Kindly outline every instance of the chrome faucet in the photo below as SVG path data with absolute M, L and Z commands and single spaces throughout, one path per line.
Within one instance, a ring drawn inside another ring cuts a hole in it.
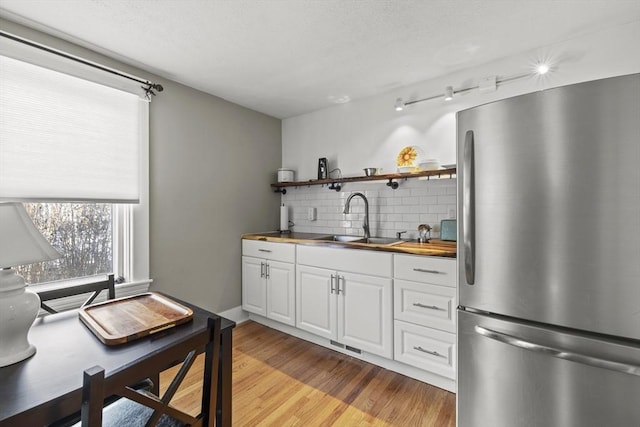
M 365 214 L 363 222 L 364 236 L 366 239 L 370 239 L 369 220 L 369 208 L 368 201 L 366 197 L 363 193 L 358 192 L 354 192 L 348 197 L 345 204 L 344 213 L 349 215 L 350 203 L 353 197 L 358 196 L 362 198 L 364 202 L 365 206 Z

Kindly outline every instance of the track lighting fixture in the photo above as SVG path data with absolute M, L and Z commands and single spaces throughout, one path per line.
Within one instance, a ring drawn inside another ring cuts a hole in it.
M 541 63 L 537 65 L 535 69 L 537 74 L 542 75 L 543 75 L 550 71 L 550 67 L 548 64 L 544 63 Z
M 443 94 L 431 96 L 424 98 L 405 102 L 402 98 L 397 98 L 395 105 L 395 111 L 402 111 L 407 106 L 417 103 L 440 98 L 449 101 L 453 99 L 454 95 L 477 89 L 481 92 L 491 92 L 495 91 L 498 85 L 536 75 L 542 75 L 551 71 L 551 67 L 547 63 L 541 62 L 535 66 L 535 70 L 532 72 L 500 78 L 493 76 L 486 77 L 480 80 L 476 86 L 461 88 L 454 90 L 453 86 L 446 86 Z
M 449 101 L 453 99 L 454 92 L 452 86 L 446 86 L 444 94 L 444 99 L 445 101 Z

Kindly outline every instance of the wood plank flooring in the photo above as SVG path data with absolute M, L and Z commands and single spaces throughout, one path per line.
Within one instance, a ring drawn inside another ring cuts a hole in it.
M 277 331 L 249 320 L 234 329 L 233 350 L 233 426 L 435 426 L 440 427 L 455 426 L 455 394 L 446 391 Z M 171 403 L 175 406 L 196 414 L 201 394 L 202 360 L 200 356 Z M 161 389 L 167 385 L 176 367 L 161 374 Z

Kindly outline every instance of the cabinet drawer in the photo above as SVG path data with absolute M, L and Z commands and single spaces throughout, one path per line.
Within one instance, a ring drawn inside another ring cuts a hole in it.
M 242 239 L 242 247 L 243 255 L 291 263 L 295 262 L 295 244 L 287 243 L 279 243 Z
M 452 287 L 456 286 L 456 259 L 449 259 L 423 256 L 401 255 L 396 254 L 394 257 L 394 277 L 401 279 Z
M 392 277 L 392 254 L 388 253 L 365 250 L 342 248 L 333 248 L 314 246 L 297 245 L 297 263 L 301 264 L 339 271 L 386 277 Z
M 456 342 L 456 335 L 396 320 L 394 324 L 395 360 L 455 380 Z
M 424 284 L 416 282 L 411 282 L 395 279 L 394 284 L 394 315 L 395 319 L 401 320 L 454 333 L 456 332 L 456 288 Z

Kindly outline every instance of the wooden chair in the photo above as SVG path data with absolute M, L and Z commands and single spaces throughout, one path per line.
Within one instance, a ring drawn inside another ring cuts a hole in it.
M 39 296 L 41 301 L 41 308 L 51 314 L 59 312 L 44 303 L 47 301 L 81 294 L 92 293 L 87 300 L 83 303 L 81 307 L 91 304 L 95 299 L 103 290 L 107 290 L 107 299 L 115 299 L 115 286 L 114 275 L 110 273 L 105 280 L 87 283 L 61 288 L 36 290 L 36 292 Z
M 102 367 L 96 366 L 84 371 L 80 427 L 117 426 L 152 426 L 171 427 L 188 425 L 199 426 L 214 426 L 215 416 L 219 363 L 221 318 L 209 318 L 208 326 L 210 337 L 205 348 L 205 363 L 203 379 L 203 389 L 200 413 L 194 417 L 169 405 L 170 402 L 201 349 L 193 349 L 188 353 L 176 375 L 161 398 L 147 390 L 137 390 L 128 386 L 122 387 L 112 386 Z M 104 406 L 104 397 L 114 395 L 121 396 L 116 401 Z

